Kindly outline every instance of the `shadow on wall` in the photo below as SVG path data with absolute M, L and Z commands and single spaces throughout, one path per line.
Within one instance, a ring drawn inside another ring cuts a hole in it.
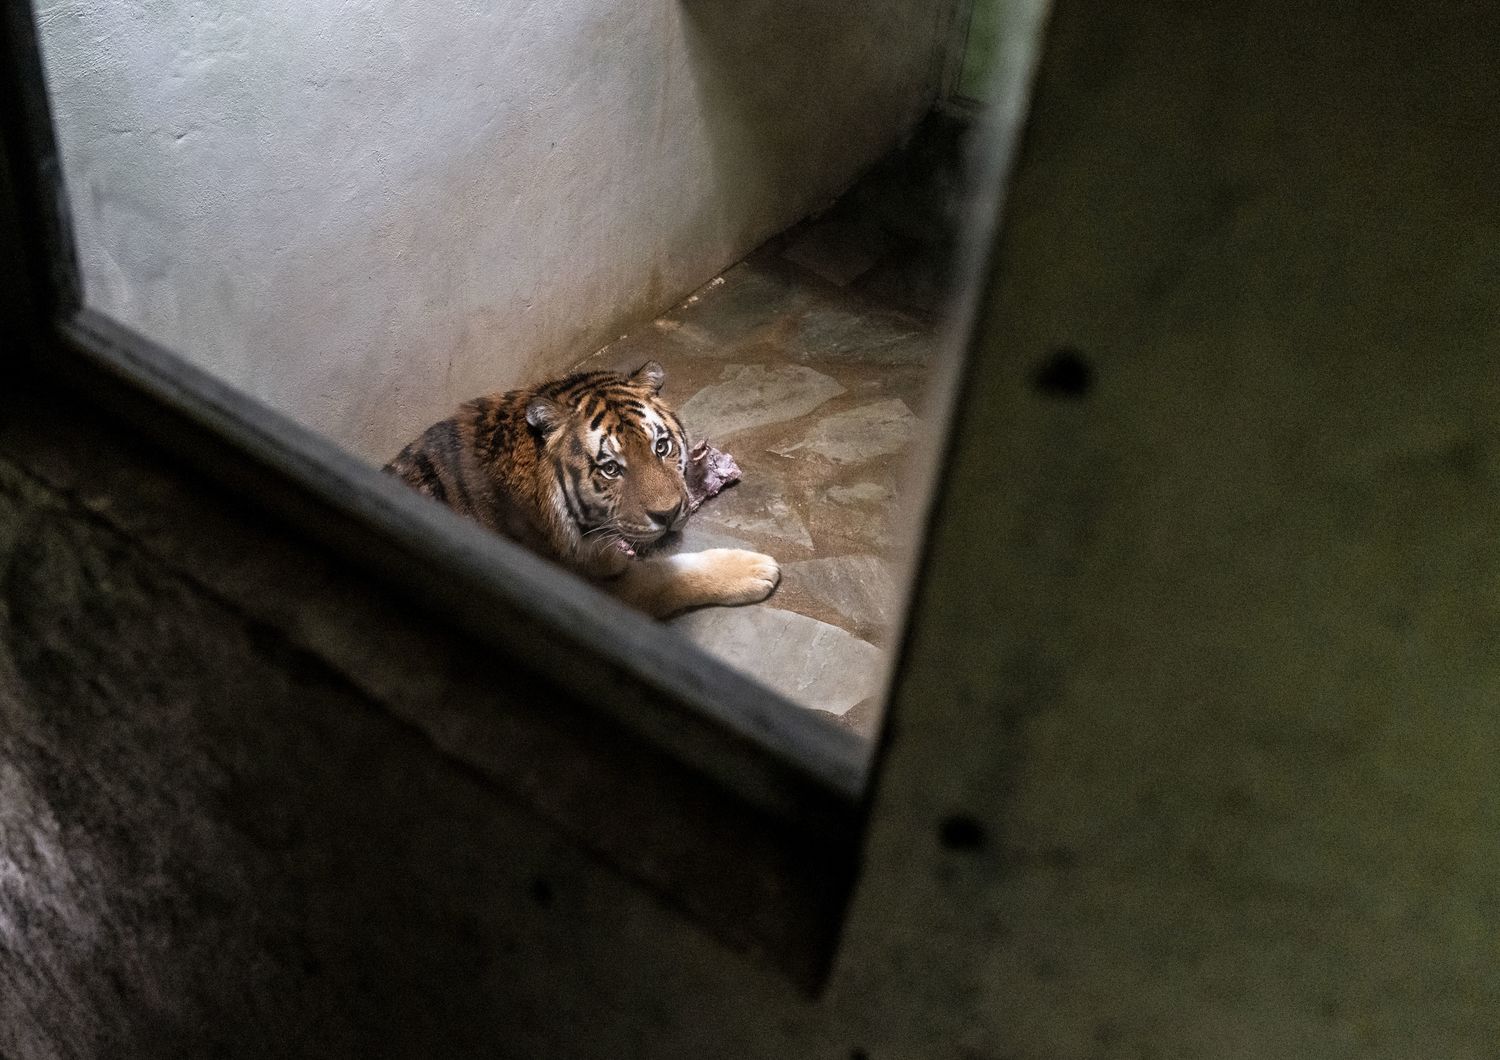
M 942 50 L 957 3 L 930 4 L 880 0 L 859 5 L 854 19 L 847 3 L 824 0 L 788 4 L 779 0 L 680 0 L 683 33 L 701 129 L 709 146 L 708 175 L 714 186 L 719 226 L 732 232 L 731 243 L 744 253 L 796 221 L 829 204 L 866 169 L 909 135 L 936 99 L 944 56 Z M 781 211 L 737 221 L 731 205 L 741 200 L 785 204 Z M 829 173 L 830 155 L 843 162 L 836 173 Z

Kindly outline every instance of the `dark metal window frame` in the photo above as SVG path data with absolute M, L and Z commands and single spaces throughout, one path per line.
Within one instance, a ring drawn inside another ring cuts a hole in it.
M 8 336 L 5 372 L 22 372 L 77 395 L 153 442 L 167 459 L 231 491 L 419 606 L 426 620 L 450 629 L 559 704 L 561 719 L 586 719 L 559 768 L 622 777 L 645 762 L 668 776 L 640 787 L 640 804 L 620 817 L 670 816 L 683 841 L 641 850 L 619 835 L 608 806 L 537 810 L 736 948 L 761 954 L 813 989 L 825 977 L 858 867 L 873 756 L 855 735 L 736 673 L 593 588 L 419 497 L 332 443 L 84 305 L 31 2 L 10 0 L 0 25 L 0 137 L 0 228 L 10 249 L 0 267 L 0 307 Z M 996 203 L 985 203 L 972 226 L 974 291 Z M 985 176 L 998 188 L 1008 143 L 989 150 Z M 973 289 L 952 329 L 955 340 L 973 326 Z M 675 777 L 696 804 L 663 798 Z

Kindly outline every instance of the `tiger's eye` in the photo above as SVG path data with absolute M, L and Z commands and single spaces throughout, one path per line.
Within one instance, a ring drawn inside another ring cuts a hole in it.
M 613 478 L 617 477 L 620 471 L 620 465 L 613 460 L 604 462 L 599 465 L 599 471 L 608 478 Z
M 672 442 L 667 437 L 663 436 L 657 440 L 655 447 L 655 451 L 658 456 L 665 456 L 669 454 L 672 447 Z

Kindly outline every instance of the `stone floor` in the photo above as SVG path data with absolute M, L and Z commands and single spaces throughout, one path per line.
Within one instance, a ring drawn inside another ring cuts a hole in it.
M 705 609 L 675 619 L 676 626 L 709 652 L 803 705 L 832 713 L 867 737 L 876 731 L 887 665 L 908 581 L 905 509 L 912 442 L 934 426 L 921 415 L 937 349 L 936 322 L 944 302 L 962 129 L 935 118 L 902 150 L 876 168 L 830 209 L 769 242 L 666 314 L 603 349 L 580 367 L 633 367 L 654 358 L 667 368 L 666 398 L 674 403 L 694 440 L 708 439 L 734 456 L 743 470 L 742 482 L 706 503 L 671 548 L 747 547 L 773 554 L 783 569 L 782 585 L 768 602 L 750 607 Z

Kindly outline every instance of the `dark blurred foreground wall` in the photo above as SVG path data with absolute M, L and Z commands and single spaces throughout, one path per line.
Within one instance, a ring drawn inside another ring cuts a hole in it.
M 1488 1057 L 1500 1041 L 1500 368 L 1500 97 L 1500 8 L 1482 3 L 1091 5 L 1064 0 L 1055 14 L 961 425 L 961 440 L 877 794 L 865 868 L 826 996 L 808 1002 L 774 973 L 724 950 L 458 765 L 388 703 L 444 699 L 445 647 L 384 594 L 80 406 L 19 383 L 0 391 L 0 1056 L 241 1056 L 790 1057 L 1006 1060 L 1061 1057 Z M 1093 371 L 1035 374 L 1064 345 Z M 403 678 L 402 643 L 437 659 Z

